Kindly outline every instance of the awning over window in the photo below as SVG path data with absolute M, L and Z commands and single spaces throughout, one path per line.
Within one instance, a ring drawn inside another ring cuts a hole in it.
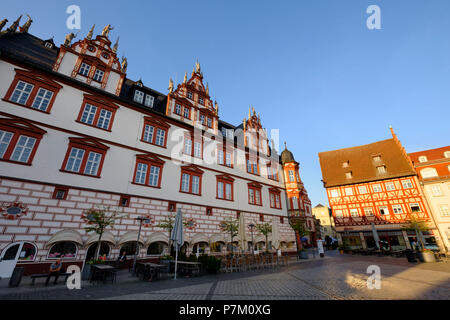
M 226 243 L 226 240 L 224 234 L 214 234 L 209 237 L 209 243 L 220 242 Z
M 207 234 L 197 233 L 191 239 L 190 243 L 193 245 L 200 242 L 204 242 L 209 243 L 208 239 L 209 241 Z
M 127 242 L 136 242 L 138 237 L 138 232 L 134 231 L 132 231 L 123 235 L 120 239 L 118 244 L 119 246 L 122 245 Z M 139 241 L 143 246 L 145 242 L 142 234 L 141 233 Z
M 73 242 L 79 245 L 83 245 L 83 241 L 81 236 L 77 231 L 73 230 L 63 230 L 54 234 L 47 243 L 45 247 L 48 247 L 58 242 L 62 242 L 66 241 Z
M 102 235 L 101 241 L 103 242 L 107 242 L 112 244 L 115 245 L 116 241 L 114 236 L 111 232 L 105 231 Z M 91 235 L 86 242 L 86 247 L 87 247 L 96 242 L 99 240 L 99 235 L 95 233 Z
M 148 245 L 155 242 L 163 242 L 167 244 L 168 244 L 168 235 L 167 233 L 159 232 L 153 232 L 149 237 L 146 243 Z

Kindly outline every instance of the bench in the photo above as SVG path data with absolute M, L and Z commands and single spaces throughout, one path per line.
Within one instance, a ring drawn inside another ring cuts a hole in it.
M 35 274 L 31 275 L 32 282 L 31 285 L 34 285 L 37 278 L 47 278 L 49 275 L 49 273 L 45 274 Z M 66 283 L 67 279 L 71 274 L 72 273 L 60 273 L 59 277 L 65 277 L 65 281 Z

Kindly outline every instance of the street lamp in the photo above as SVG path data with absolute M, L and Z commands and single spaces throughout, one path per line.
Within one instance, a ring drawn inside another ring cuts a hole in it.
M 254 250 L 253 235 L 253 229 L 255 228 L 255 224 L 251 223 L 248 226 L 251 232 L 251 236 L 252 250 L 252 254 L 254 254 Z
M 149 217 L 151 216 L 137 216 L 139 217 L 135 218 L 138 222 L 139 220 L 139 227 L 138 236 L 136 242 L 136 249 L 133 263 L 132 274 L 135 275 L 136 275 L 136 267 L 137 257 L 139 253 L 139 242 L 141 230 L 143 224 L 149 225 L 153 223 L 151 218 Z

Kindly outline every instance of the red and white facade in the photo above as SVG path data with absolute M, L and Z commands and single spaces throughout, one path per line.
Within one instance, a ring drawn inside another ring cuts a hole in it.
M 51 71 L 10 56 L 1 56 L 0 71 L 0 207 L 0 254 L 16 264 L 26 267 L 26 274 L 46 271 L 50 263 L 59 256 L 67 264 L 83 264 L 87 253 L 98 238 L 84 231 L 85 225 L 81 219 L 82 212 L 97 205 L 114 207 L 125 215 L 104 236 L 105 253 L 112 259 L 116 258 L 120 250 L 130 250 L 137 239 L 138 215 L 152 215 L 156 225 L 142 228 L 140 258 L 158 258 L 168 240 L 167 230 L 155 226 L 180 208 L 185 218 L 193 218 L 197 225 L 195 229 L 185 231 L 186 253 L 201 246 L 209 253 L 209 245 L 215 242 L 223 244 L 219 251 L 225 251 L 225 244 L 231 242 L 227 235 L 220 231 L 219 224 L 224 220 L 244 215 L 247 224 L 263 221 L 278 224 L 282 250 L 295 250 L 295 236 L 289 225 L 285 178 L 276 154 L 270 155 L 266 137 L 262 137 L 264 152 L 259 152 L 234 139 L 224 139 L 219 129 L 218 107 L 213 105 L 199 68 L 194 71 L 190 80 L 185 82 L 167 96 L 166 112 L 162 114 L 122 97 L 121 92 L 126 74 L 108 38 L 98 35 L 95 40 L 83 39 L 69 46 L 60 46 Z M 257 171 L 248 171 L 248 157 L 257 163 Z M 255 234 L 255 244 L 264 240 L 264 236 Z M 231 133 L 237 137 L 242 135 L 238 128 Z M 181 108 L 181 114 L 175 109 L 178 103 Z M 10 268 L 5 263 L 2 270 Z

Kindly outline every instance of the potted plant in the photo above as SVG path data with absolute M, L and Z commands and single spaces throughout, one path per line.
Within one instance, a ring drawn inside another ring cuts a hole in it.
M 341 245 L 342 246 L 338 246 L 338 249 L 341 255 L 344 254 L 345 247 Z
M 417 239 L 420 244 L 420 248 L 417 253 L 418 258 L 422 262 L 435 262 L 436 260 L 433 251 L 425 248 L 425 245 L 423 239 L 422 232 L 430 230 L 426 221 L 421 220 L 416 216 L 412 215 L 410 219 L 410 223 L 403 226 L 402 230 L 410 230 L 415 231 Z
M 418 252 L 418 257 L 421 262 L 436 262 L 435 256 L 432 250 L 427 249 L 423 249 Z

